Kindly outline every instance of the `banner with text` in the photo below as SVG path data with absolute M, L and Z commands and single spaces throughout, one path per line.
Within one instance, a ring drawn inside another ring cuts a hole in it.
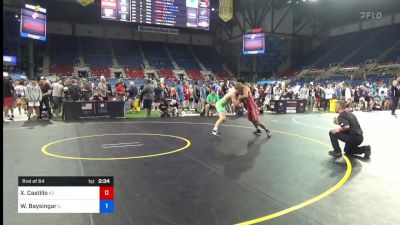
M 233 0 L 220 0 L 219 5 L 219 17 L 225 22 L 227 22 L 233 18 Z

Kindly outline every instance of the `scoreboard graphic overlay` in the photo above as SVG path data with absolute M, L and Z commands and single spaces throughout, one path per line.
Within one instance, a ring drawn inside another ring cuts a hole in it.
M 18 213 L 114 213 L 114 177 L 18 177 Z
M 210 0 L 101 0 L 101 15 L 102 19 L 118 21 L 146 24 L 167 26 L 174 27 L 189 28 L 209 30 L 210 26 Z

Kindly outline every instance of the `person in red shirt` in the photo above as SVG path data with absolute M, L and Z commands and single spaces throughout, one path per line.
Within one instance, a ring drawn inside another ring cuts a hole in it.
M 184 96 L 183 109 L 183 111 L 186 107 L 189 112 L 190 106 L 190 88 L 188 84 L 186 83 L 185 83 L 183 88 Z
M 116 95 L 116 101 L 124 101 L 125 95 L 125 90 L 124 83 L 123 81 L 119 81 L 119 82 L 115 89 Z

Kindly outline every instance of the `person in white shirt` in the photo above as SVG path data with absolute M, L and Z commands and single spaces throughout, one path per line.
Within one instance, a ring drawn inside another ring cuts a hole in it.
M 62 94 L 64 86 L 62 81 L 61 78 L 58 82 L 54 82 L 52 85 L 52 91 L 53 107 L 53 111 L 56 116 L 58 116 L 62 111 L 62 105 L 63 107 L 62 100 Z
M 299 94 L 301 87 L 298 82 L 295 87 L 293 89 L 293 94 L 295 99 L 298 98 L 299 98 Z
M 330 108 L 330 100 L 332 100 L 335 93 L 335 91 L 332 86 L 332 85 L 329 84 L 325 90 L 325 96 L 326 102 L 325 106 L 326 106 L 325 110 Z
M 279 84 L 275 84 L 277 85 L 273 88 L 274 100 L 279 100 L 281 96 L 282 92 L 281 88 L 280 88 Z
M 40 115 L 39 112 L 40 101 L 42 101 L 42 92 L 40 88 L 40 87 L 35 79 L 33 79 L 27 86 L 27 94 L 26 92 L 28 103 L 29 108 L 28 111 L 28 119 L 29 121 L 32 114 L 32 110 L 35 110 L 35 113 L 38 118 L 39 118 Z
M 24 87 L 24 83 L 21 79 L 21 81 L 16 81 L 14 89 L 16 94 L 17 100 L 16 104 L 20 115 L 21 115 L 21 108 L 23 108 L 25 112 L 26 113 L 27 113 L 26 104 L 26 100 L 25 102 L 27 90 L 25 86 Z
M 381 94 L 385 96 L 385 97 L 388 96 L 388 87 L 387 89 L 386 84 L 382 84 L 384 85 L 379 89 L 379 96 Z

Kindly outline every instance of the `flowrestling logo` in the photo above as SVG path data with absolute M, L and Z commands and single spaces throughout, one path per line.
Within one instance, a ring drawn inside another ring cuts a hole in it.
M 360 12 L 360 16 L 361 20 L 378 20 L 382 19 L 382 12 Z

